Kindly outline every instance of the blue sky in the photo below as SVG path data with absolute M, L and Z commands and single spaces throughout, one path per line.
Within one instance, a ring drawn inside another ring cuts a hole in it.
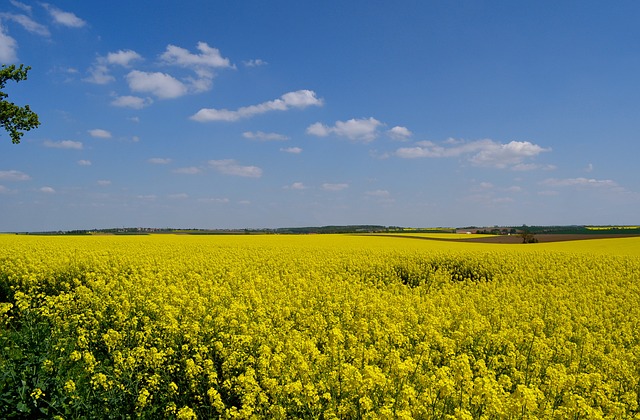
M 6 86 L 12 102 L 29 105 L 39 114 L 42 126 L 25 134 L 21 144 L 13 146 L 7 133 L 0 132 L 0 232 L 118 227 L 251 228 L 344 224 L 376 224 L 419 227 L 485 225 L 602 224 L 637 224 L 640 201 L 640 48 L 640 2 L 551 1 L 527 2 L 497 1 L 198 1 L 22 2 L 10 0 L 0 4 L 0 63 L 31 65 L 28 81 Z

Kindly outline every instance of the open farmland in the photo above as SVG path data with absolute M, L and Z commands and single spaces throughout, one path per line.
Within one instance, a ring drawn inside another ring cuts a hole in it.
M 39 416 L 70 418 L 388 418 L 638 418 L 640 412 L 640 238 L 518 245 L 416 240 L 409 238 L 340 235 L 186 236 L 175 235 L 74 237 L 0 236 L 0 417 Z

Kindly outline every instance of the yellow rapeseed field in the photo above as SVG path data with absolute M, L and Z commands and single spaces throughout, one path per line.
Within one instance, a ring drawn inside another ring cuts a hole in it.
M 279 236 L 194 236 L 180 235 L 47 237 L 0 235 L 0 417 L 193 419 L 226 418 L 256 419 L 275 418 L 371 419 L 376 418 L 470 419 L 547 418 L 615 419 L 640 418 L 640 239 L 608 239 L 554 244 L 496 245 L 386 237 L 335 235 Z

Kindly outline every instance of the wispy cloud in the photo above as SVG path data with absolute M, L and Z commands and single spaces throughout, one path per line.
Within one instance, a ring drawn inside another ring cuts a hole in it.
M 172 160 L 169 158 L 159 158 L 155 157 L 157 158 L 152 158 L 148 159 L 148 162 L 154 164 L 161 164 L 159 165 L 169 164 Z
M 57 191 L 53 188 L 49 186 L 44 186 L 39 189 L 39 191 L 48 194 L 52 194 L 56 192 Z
M 303 190 L 308 188 L 301 182 L 294 182 L 293 184 L 282 187 L 285 189 L 298 190 Z
M 108 53 L 106 57 L 102 56 L 97 57 L 92 65 L 89 69 L 89 77 L 85 78 L 85 81 L 96 84 L 107 84 L 116 80 L 114 76 L 112 75 L 110 66 L 117 65 L 124 67 L 129 67 L 131 63 L 143 59 L 140 55 L 134 51 L 130 50 L 121 50 Z
M 243 137 L 254 140 L 267 141 L 285 141 L 290 138 L 282 134 L 274 133 L 267 133 L 260 131 L 255 132 L 247 131 L 243 133 Z
M 90 129 L 92 130 L 88 130 L 88 132 L 92 137 L 97 138 L 111 138 L 112 134 L 108 131 L 103 129 Z
M 97 183 L 100 186 L 108 186 L 112 184 L 113 183 L 109 180 L 98 180 Z
M 135 96 L 126 95 L 124 96 L 119 96 L 114 99 L 111 103 L 111 105 L 119 107 L 129 108 L 136 109 L 141 109 L 153 103 L 153 100 L 149 98 L 143 98 Z
M 42 5 L 49 13 L 55 22 L 60 25 L 72 28 L 80 28 L 86 26 L 86 22 L 74 14 L 73 13 L 64 11 L 56 7 L 46 3 L 42 3 Z
M 229 203 L 230 200 L 227 198 L 200 198 L 196 201 L 204 203 L 209 203 L 224 204 Z
M 190 167 L 186 167 L 174 169 L 172 172 L 179 174 L 193 175 L 198 174 L 202 172 L 202 169 L 198 167 L 192 166 Z
M 68 149 L 72 149 L 79 150 L 83 149 L 83 142 L 68 140 L 58 141 L 44 140 L 44 146 L 49 148 Z
M 379 189 L 377 190 L 369 191 L 365 192 L 365 195 L 372 197 L 382 198 L 386 198 L 390 197 L 390 193 L 386 190 Z
M 261 59 L 250 59 L 252 60 L 243 61 L 243 64 L 247 67 L 256 67 L 263 66 L 268 64 L 267 62 Z
M 262 169 L 256 166 L 247 166 L 239 165 L 235 160 L 231 159 L 226 159 L 222 160 L 209 160 L 209 165 L 220 173 L 228 175 L 253 178 L 260 178 L 263 173 Z
M 6 33 L 1 20 L 0 21 L 0 62 L 7 63 L 13 63 L 17 61 L 17 51 L 18 45 L 15 39 L 10 36 Z
M 298 154 L 302 153 L 303 149 L 299 147 L 288 147 L 286 148 L 280 148 L 280 151 L 287 153 L 294 154 Z
M 346 137 L 351 140 L 357 141 L 361 141 L 365 143 L 372 141 L 378 136 L 378 128 L 384 124 L 374 118 L 371 117 L 367 119 L 351 119 L 347 121 L 338 121 L 332 126 L 328 126 L 318 122 L 313 124 L 307 128 L 306 132 L 309 134 L 321 137 L 325 137 L 331 134 Z
M 31 177 L 27 174 L 23 172 L 15 170 L 3 170 L 5 171 L 0 171 L 0 180 L 15 181 L 26 181 L 31 179 Z
M 89 160 L 84 160 L 84 159 L 82 160 L 78 160 L 77 163 L 80 166 L 91 166 L 92 164 L 93 163 Z
M 551 178 L 547 179 L 541 182 L 541 185 L 552 187 L 566 187 L 589 188 L 619 189 L 622 189 L 615 181 L 606 179 L 604 180 L 591 179 L 582 177 L 576 178 L 563 178 L 565 179 Z
M 326 191 L 341 191 L 347 189 L 350 185 L 346 183 L 323 183 L 322 185 L 322 189 Z
M 110 83 L 115 81 L 115 77 L 110 74 L 110 70 L 105 62 L 104 58 L 100 58 L 88 69 L 89 76 L 83 79 L 84 81 L 96 84 L 102 85 Z
M 50 32 L 47 27 L 35 21 L 31 18 L 23 14 L 4 13 L 0 13 L 0 19 L 10 20 L 16 22 L 26 30 L 37 35 L 48 37 L 50 36 Z
M 537 166 L 526 166 L 523 161 L 537 156 L 541 153 L 550 151 L 550 148 L 545 148 L 527 141 L 514 141 L 504 144 L 488 139 L 443 146 L 427 141 L 419 142 L 413 147 L 406 147 L 397 149 L 395 155 L 401 158 L 446 158 L 466 156 L 469 162 L 477 166 L 500 168 L 510 168 L 516 170 L 528 170 L 540 168 Z
M 31 14 L 32 12 L 32 6 L 25 4 L 16 0 L 10 0 L 10 3 L 15 7 L 20 9 L 26 13 Z
M 323 100 L 316 97 L 316 93 L 310 90 L 299 90 L 294 92 L 289 92 L 283 95 L 278 99 L 273 100 L 261 103 L 261 104 L 242 107 L 234 111 L 225 109 L 202 108 L 195 114 L 190 119 L 200 122 L 221 121 L 235 121 L 272 111 L 284 111 L 293 108 L 301 109 L 310 106 L 323 106 Z
M 509 168 L 514 171 L 527 171 L 538 170 L 551 171 L 556 169 L 556 165 L 546 164 L 524 163 L 520 163 L 514 165 Z

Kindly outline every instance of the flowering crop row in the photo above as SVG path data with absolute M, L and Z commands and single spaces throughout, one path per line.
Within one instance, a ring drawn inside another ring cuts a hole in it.
M 640 256 L 558 251 L 534 246 L 503 247 L 362 236 L 168 236 L 118 237 L 35 237 L 0 235 L 0 417 L 39 416 L 66 418 L 462 418 L 639 418 L 640 410 Z

